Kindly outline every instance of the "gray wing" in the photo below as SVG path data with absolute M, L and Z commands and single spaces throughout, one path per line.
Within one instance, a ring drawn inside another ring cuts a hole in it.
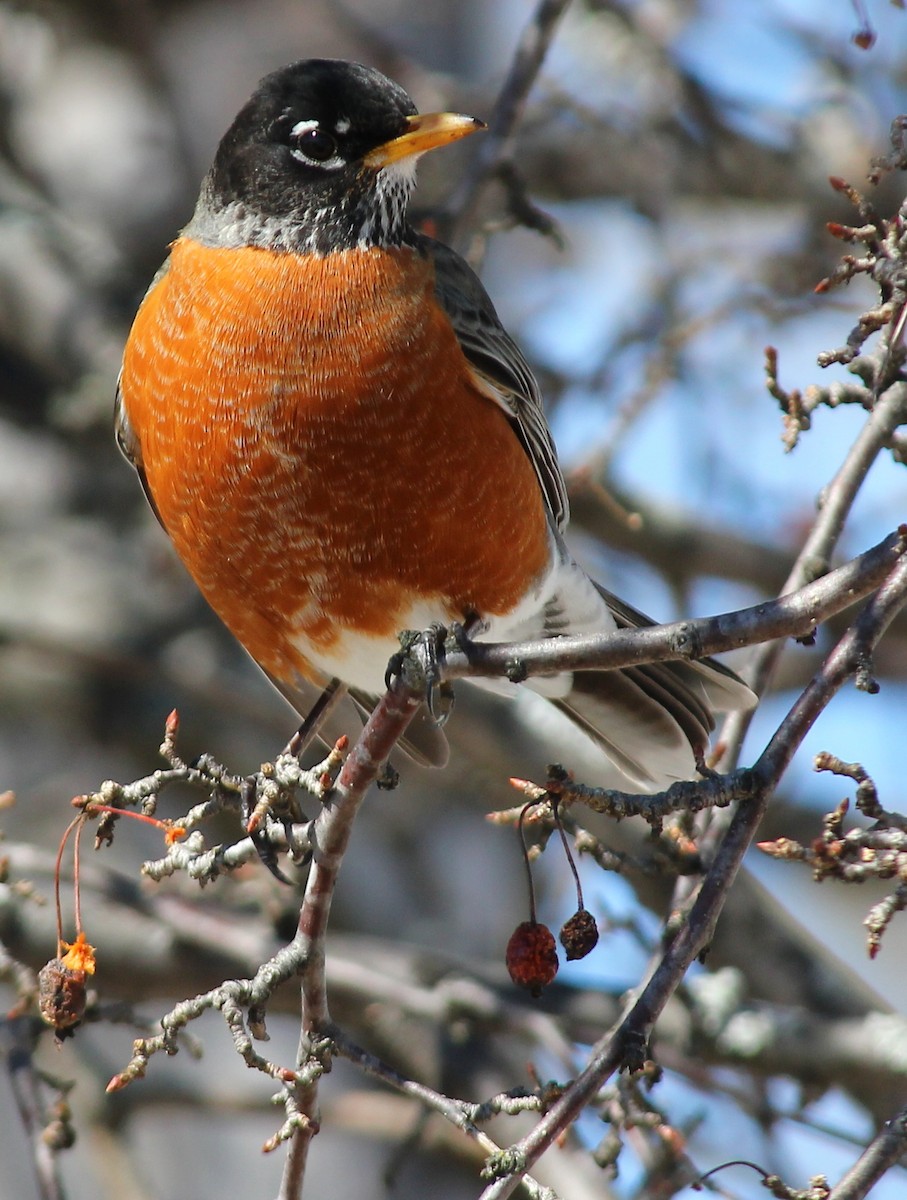
M 544 494 L 552 522 L 562 533 L 568 522 L 568 502 L 565 482 L 558 461 L 556 449 L 546 419 L 539 387 L 521 351 L 502 326 L 491 300 L 478 278 L 465 261 L 447 246 L 426 237 L 420 239 L 422 249 L 433 261 L 436 273 L 435 293 L 439 303 L 449 317 L 480 390 L 505 411 L 532 463 Z
M 165 528 L 156 504 L 150 490 L 142 459 L 141 446 L 126 413 L 119 380 L 116 389 L 114 415 L 114 427 L 117 446 L 125 458 L 136 471 L 147 501 L 158 522 Z
M 130 422 L 126 411 L 121 389 L 122 367 L 117 379 L 114 407 L 114 429 L 117 446 L 125 458 L 136 471 L 149 506 L 160 524 L 165 528 L 156 504 L 149 488 L 142 457 L 141 444 Z M 145 293 L 146 298 L 169 269 L 170 261 L 169 255 L 158 269 Z

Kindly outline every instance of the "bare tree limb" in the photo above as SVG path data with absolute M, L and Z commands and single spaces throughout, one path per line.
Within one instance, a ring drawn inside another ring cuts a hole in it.
M 605 669 L 672 659 L 693 659 L 778 638 L 810 636 L 821 621 L 845 608 L 878 587 L 907 548 L 907 526 L 903 527 L 872 549 L 810 583 L 775 600 L 722 616 L 603 634 L 573 636 L 520 643 L 487 643 L 462 641 L 445 647 L 441 669 L 444 678 L 509 676 L 517 681 L 532 675 L 572 670 Z
M 31 1153 L 37 1183 L 41 1200 L 66 1200 L 58 1168 L 57 1151 L 71 1144 L 74 1134 L 68 1121 L 61 1118 L 59 1108 L 52 1122 L 59 1128 L 55 1134 L 51 1126 L 51 1118 L 42 1095 L 42 1083 L 33 1057 L 34 1043 L 34 1031 L 30 1018 L 22 1016 L 0 1022 L 0 1056 L 6 1061 L 12 1091 Z
M 451 1098 L 416 1081 L 407 1078 L 354 1043 L 336 1027 L 331 1031 L 331 1040 L 337 1052 L 360 1067 L 363 1071 L 405 1095 L 416 1099 L 427 1108 L 439 1113 L 456 1128 L 478 1144 L 485 1153 L 491 1155 L 501 1153 L 500 1148 L 477 1124 L 499 1113 L 539 1112 L 542 1106 L 541 1097 L 514 1092 L 496 1097 L 483 1103 L 469 1103 Z M 533 1200 L 558 1200 L 552 1192 L 527 1175 L 522 1181 Z
M 332 795 L 328 798 L 312 833 L 314 860 L 300 911 L 294 947 L 299 956 L 302 979 L 302 1020 L 297 1066 L 300 1071 L 312 1058 L 317 1043 L 326 1036 L 329 1020 L 325 974 L 325 937 L 335 885 L 359 807 L 397 741 L 404 732 L 423 701 L 421 691 L 406 688 L 402 680 L 398 687 L 387 692 L 375 709 L 343 767 Z M 287 1085 L 287 1093 L 302 1118 L 292 1134 L 281 1184 L 280 1200 L 293 1200 L 301 1194 L 308 1149 L 317 1125 L 317 1072 L 304 1082 L 297 1079 Z
M 907 1152 L 907 1108 L 903 1108 L 897 1115 L 890 1120 L 876 1136 L 855 1164 L 832 1189 L 827 1200 L 862 1200 L 889 1169 L 896 1165 Z
M 826 571 L 852 506 L 869 470 L 881 452 L 887 447 L 895 430 L 907 420 L 907 382 L 898 382 L 890 387 L 876 402 L 859 433 L 850 447 L 843 463 L 823 493 L 820 512 L 782 590 L 786 594 L 815 579 Z M 765 690 L 777 665 L 782 648 L 781 642 L 767 643 L 760 651 L 751 667 L 751 684 L 759 695 Z M 750 721 L 748 714 L 735 713 L 726 718 L 720 738 L 728 747 L 726 762 L 735 761 Z
M 466 231 L 474 229 L 477 197 L 484 186 L 509 158 L 514 134 L 523 114 L 528 97 L 554 36 L 558 24 L 571 0 L 540 0 L 536 11 L 524 30 L 489 121 L 489 129 L 479 146 L 470 168 L 448 202 L 448 211 L 457 214 L 455 226 L 450 232 L 451 239 L 463 240 Z

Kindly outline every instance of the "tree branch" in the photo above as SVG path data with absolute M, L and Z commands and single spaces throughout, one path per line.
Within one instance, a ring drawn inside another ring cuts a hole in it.
M 752 769 L 760 784 L 760 790 L 737 808 L 709 871 L 703 879 L 686 921 L 661 958 L 652 964 L 648 980 L 620 1023 L 595 1045 L 586 1068 L 527 1136 L 488 1166 L 494 1180 L 482 1194 L 481 1200 L 505 1200 L 519 1184 L 520 1175 L 570 1126 L 612 1073 L 625 1065 L 638 1065 L 656 1020 L 691 964 L 707 946 L 728 892 L 761 819 L 769 799 L 795 751 L 818 716 L 847 678 L 863 671 L 873 649 L 899 608 L 907 601 L 907 563 L 900 561 L 826 660 L 804 693 L 799 697 Z
M 834 477 L 822 494 L 820 512 L 781 592 L 788 593 L 825 573 L 852 506 L 868 472 L 878 456 L 886 447 L 896 429 L 907 420 L 907 383 L 897 382 L 878 398 Z M 761 695 L 770 682 L 782 650 L 782 643 L 767 643 L 759 652 L 752 665 L 750 684 Z M 734 763 L 751 718 L 747 713 L 731 713 L 722 726 L 721 739 L 729 748 L 725 759 Z M 884 362 L 885 353 L 880 348 L 875 357 Z M 850 364 L 855 373 L 861 370 L 859 361 Z
M 399 737 L 403 734 L 422 702 L 423 692 L 401 680 L 379 702 L 341 770 L 338 780 L 312 830 L 313 862 L 300 911 L 293 947 L 300 957 L 302 981 L 302 1022 L 296 1069 L 301 1071 L 316 1052 L 317 1043 L 324 1039 L 330 1023 L 325 976 L 325 939 L 334 889 L 358 809 Z M 295 1200 L 301 1193 L 309 1144 L 317 1128 L 317 1072 L 304 1080 L 296 1079 L 286 1084 L 286 1097 L 302 1117 L 292 1133 L 279 1194 L 281 1200 Z
M 450 232 L 450 240 L 463 240 L 465 232 L 474 228 L 477 199 L 482 188 L 509 158 L 515 130 L 522 117 L 528 97 L 554 36 L 558 24 L 569 5 L 570 0 L 540 0 L 532 18 L 524 30 L 489 121 L 488 131 L 479 143 L 476 154 L 459 187 L 455 190 L 448 203 L 448 212 L 457 214 Z
M 907 1151 L 907 1106 L 883 1127 L 854 1165 L 831 1191 L 828 1200 L 862 1200 L 889 1169 L 897 1164 Z
M 810 636 L 820 622 L 848 607 L 878 587 L 907 549 L 907 526 L 903 526 L 878 545 L 818 579 L 778 599 L 725 615 L 602 634 L 561 637 L 521 643 L 485 643 L 465 641 L 445 645 L 440 668 L 443 679 L 508 676 L 517 681 L 533 675 L 585 669 L 609 669 L 659 661 L 697 658 L 779 638 Z

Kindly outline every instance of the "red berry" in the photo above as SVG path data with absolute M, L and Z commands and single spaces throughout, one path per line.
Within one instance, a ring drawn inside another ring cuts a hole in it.
M 526 921 L 517 926 L 508 942 L 505 959 L 510 976 L 514 983 L 525 988 L 535 997 L 539 996 L 544 986 L 552 982 L 558 970 L 558 960 L 555 940 L 548 926 L 534 921 Z

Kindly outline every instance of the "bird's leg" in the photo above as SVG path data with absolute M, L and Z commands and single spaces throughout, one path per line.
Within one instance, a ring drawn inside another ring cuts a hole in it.
M 487 624 L 475 612 L 468 612 L 462 622 L 452 622 L 448 629 L 448 636 L 453 646 L 458 650 L 468 655 L 471 644 L 478 635 L 487 629 Z
M 339 679 L 335 678 L 324 689 L 320 696 L 282 752 L 282 754 L 299 758 L 317 735 L 322 725 L 329 715 L 346 694 L 347 688 Z
M 323 691 L 295 733 L 281 753 L 299 759 L 317 735 L 326 718 L 346 694 L 346 687 L 339 679 L 334 679 Z M 264 821 L 257 812 L 256 777 L 251 775 L 243 783 L 242 798 L 243 819 L 261 861 L 278 880 L 287 884 L 293 883 L 280 869 L 277 863 L 277 853 L 268 836 Z M 283 825 L 288 844 L 292 842 L 291 831 L 295 816 L 290 813 L 272 813 Z

